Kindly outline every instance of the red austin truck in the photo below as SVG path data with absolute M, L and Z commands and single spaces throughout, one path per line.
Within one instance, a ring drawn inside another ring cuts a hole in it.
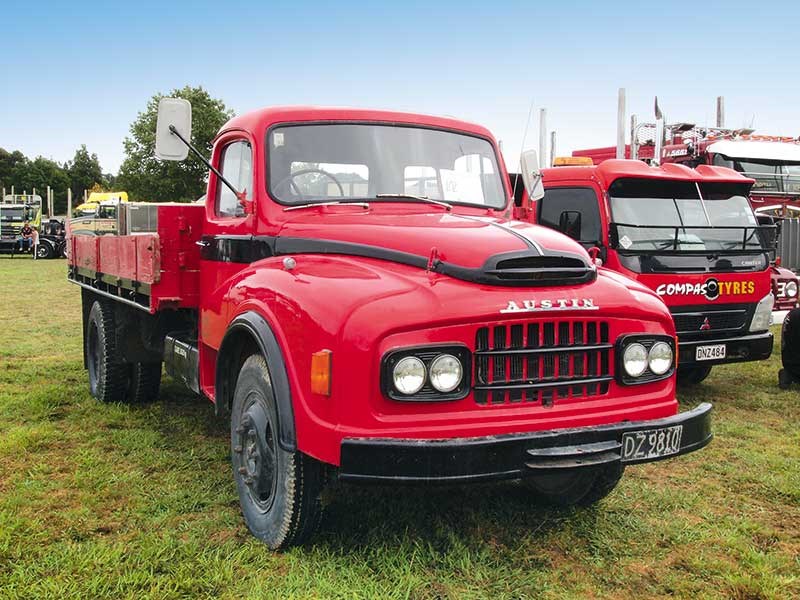
M 596 255 L 605 267 L 631 277 L 654 291 L 671 310 L 679 340 L 678 381 L 696 384 L 706 378 L 715 364 L 767 359 L 771 354 L 773 339 L 769 329 L 773 300 L 771 291 L 769 251 L 774 237 L 774 226 L 760 226 L 747 200 L 753 181 L 728 168 L 701 165 L 695 170 L 675 163 L 656 167 L 634 160 L 605 160 L 594 167 L 589 159 L 568 158 L 555 161 L 565 165 L 542 170 L 545 194 L 535 205 L 530 202 L 522 186 L 516 186 L 517 217 L 562 231 L 588 248 L 596 247 Z
M 616 273 L 597 269 L 582 246 L 551 229 L 510 221 L 510 189 L 496 142 L 486 129 L 452 119 L 382 111 L 299 107 L 265 109 L 234 118 L 221 129 L 214 143 L 206 204 L 121 205 L 116 236 L 71 235 L 69 279 L 82 287 L 86 366 L 92 395 L 103 401 L 145 401 L 157 396 L 163 360 L 167 373 L 214 403 L 217 412 L 230 419 L 232 465 L 244 517 L 251 532 L 274 549 L 302 542 L 314 531 L 322 512 L 320 494 L 329 475 L 345 481 L 430 484 L 519 479 L 540 499 L 563 504 L 593 503 L 613 490 L 625 466 L 679 455 L 701 448 L 711 440 L 709 403 L 679 414 L 675 394 L 675 332 L 670 314 L 653 291 Z M 188 103 L 166 98 L 160 108 L 156 155 L 164 159 L 184 159 L 192 125 Z M 536 168 L 525 177 L 534 190 Z

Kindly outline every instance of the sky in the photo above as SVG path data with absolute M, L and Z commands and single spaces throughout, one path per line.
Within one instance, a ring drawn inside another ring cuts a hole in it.
M 538 147 L 538 110 L 547 107 L 547 129 L 557 131 L 557 155 L 567 155 L 574 149 L 615 144 L 618 87 L 627 89 L 628 112 L 651 121 L 655 94 L 667 120 L 714 124 L 716 96 L 725 96 L 727 127 L 753 126 L 761 133 L 800 136 L 800 79 L 798 75 L 800 2 L 585 2 L 419 1 L 387 2 L 200 2 L 47 2 L 3 2 L 4 41 L 0 55 L 0 147 L 64 162 L 83 144 L 99 157 L 104 172 L 116 173 L 124 157 L 122 141 L 152 95 L 188 85 L 201 85 L 239 114 L 268 105 L 311 104 L 394 109 L 455 117 L 486 125 L 502 143 L 507 164 L 517 163 L 520 150 Z

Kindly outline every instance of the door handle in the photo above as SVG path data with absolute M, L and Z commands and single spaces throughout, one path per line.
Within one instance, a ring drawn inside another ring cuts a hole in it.
M 212 244 L 208 241 L 204 240 L 200 240 L 195 242 L 196 245 L 202 247 L 200 248 L 205 248 L 210 246 Z

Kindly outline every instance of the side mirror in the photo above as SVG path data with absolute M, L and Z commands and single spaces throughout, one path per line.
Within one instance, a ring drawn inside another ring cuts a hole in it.
M 536 201 L 540 199 L 544 196 L 544 191 L 541 172 L 540 172 L 537 154 L 533 149 L 522 153 L 520 162 L 521 162 L 522 177 L 529 197 L 531 201 Z
M 560 214 L 558 230 L 575 240 L 579 241 L 581 238 L 581 232 L 582 214 L 578 211 L 564 211 Z
M 155 156 L 161 160 L 180 161 L 187 159 L 189 149 L 187 144 L 180 139 L 179 134 L 187 142 L 191 139 L 191 126 L 192 122 L 191 111 L 191 104 L 187 100 L 179 98 L 163 98 L 159 100 L 156 133 Z M 171 127 L 175 129 L 179 135 L 172 132 Z

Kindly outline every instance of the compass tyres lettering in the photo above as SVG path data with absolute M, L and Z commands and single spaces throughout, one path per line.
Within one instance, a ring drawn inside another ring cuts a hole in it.
M 691 283 L 668 283 L 659 285 L 656 289 L 656 293 L 660 296 L 678 296 L 682 295 L 695 296 L 703 296 L 710 300 L 714 300 L 720 296 L 726 296 L 747 295 L 755 293 L 755 283 L 751 281 L 720 282 L 715 279 L 711 278 L 702 283 L 693 284 Z

